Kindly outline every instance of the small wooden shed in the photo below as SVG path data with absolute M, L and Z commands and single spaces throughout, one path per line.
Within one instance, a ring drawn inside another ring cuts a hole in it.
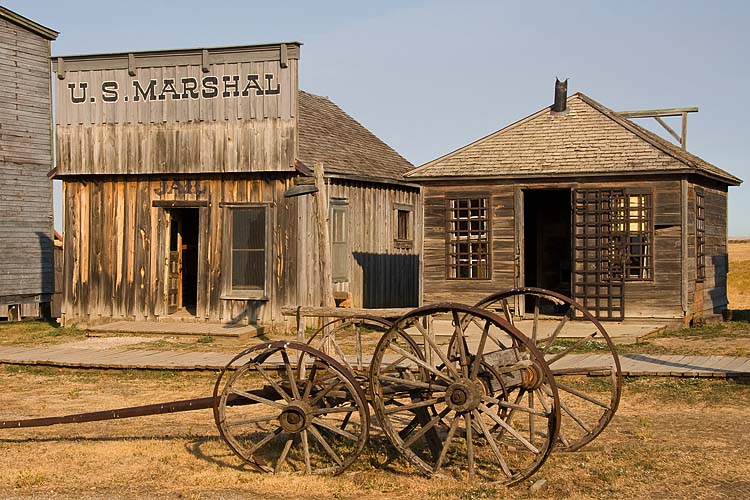
M 740 179 L 695 156 L 611 110 L 582 93 L 562 98 L 559 113 L 548 107 L 468 145 L 425 164 L 405 176 L 423 186 L 424 210 L 424 252 L 423 297 L 425 304 L 461 297 L 469 303 L 495 291 L 511 287 L 534 286 L 551 289 L 575 298 L 602 319 L 657 318 L 688 323 L 721 314 L 727 305 L 727 187 L 740 185 Z
M 50 56 L 50 43 L 59 33 L 0 6 L 0 318 L 18 319 L 24 316 L 49 316 L 49 305 L 54 289 L 52 183 L 48 175 L 52 167 Z
M 406 182 L 401 175 L 414 167 L 328 99 L 298 90 L 299 42 L 262 45 L 90 55 L 52 58 L 56 79 L 57 176 L 64 181 L 64 228 L 63 315 L 65 323 L 93 324 L 123 319 L 150 320 L 171 319 L 272 325 L 282 319 L 281 308 L 286 305 L 321 305 L 321 289 L 317 223 L 312 196 L 284 197 L 309 172 L 302 166 L 323 162 L 328 196 L 333 279 L 337 292 L 355 306 L 376 307 L 416 305 L 421 236 L 418 186 Z

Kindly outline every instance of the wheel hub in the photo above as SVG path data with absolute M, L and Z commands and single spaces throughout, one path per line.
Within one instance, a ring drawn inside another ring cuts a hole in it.
M 476 409 L 479 405 L 484 392 L 482 384 L 468 379 L 460 379 L 449 386 L 446 391 L 445 401 L 448 407 L 455 411 L 460 412 L 470 411 Z
M 279 416 L 279 422 L 283 430 L 289 433 L 298 433 L 306 429 L 309 425 L 312 419 L 311 410 L 308 405 L 298 402 L 294 402 L 284 409 Z

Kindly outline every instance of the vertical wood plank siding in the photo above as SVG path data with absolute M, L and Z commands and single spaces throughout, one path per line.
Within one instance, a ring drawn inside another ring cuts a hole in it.
M 654 257 L 654 275 L 651 281 L 626 281 L 625 286 L 625 316 L 631 318 L 644 317 L 677 319 L 683 317 L 681 302 L 681 282 L 682 276 L 680 246 L 681 233 L 680 196 L 680 179 L 670 179 L 645 182 L 606 181 L 565 183 L 517 183 L 493 181 L 478 185 L 465 182 L 451 185 L 432 183 L 423 186 L 424 208 L 424 268 L 423 299 L 426 304 L 460 298 L 467 303 L 476 302 L 491 293 L 521 285 L 520 266 L 515 265 L 515 247 L 522 244 L 522 235 L 518 234 L 514 218 L 524 216 L 515 212 L 523 209 L 523 203 L 516 203 L 514 191 L 519 195 L 523 189 L 607 189 L 617 188 L 648 189 L 653 195 L 654 213 L 653 217 L 654 235 L 652 250 Z M 458 194 L 481 197 L 490 195 L 492 210 L 492 280 L 446 280 L 445 233 L 446 197 Z
M 170 193 L 159 195 L 161 179 L 149 177 L 97 177 L 68 179 L 64 185 L 64 206 L 66 222 L 65 241 L 67 252 L 63 274 L 64 290 L 63 312 L 66 323 L 92 324 L 121 319 L 150 320 L 166 314 L 166 303 L 163 297 L 166 272 L 165 264 L 168 227 L 165 209 L 154 205 L 154 201 L 205 201 L 208 205 L 199 207 L 199 250 L 197 312 L 199 319 L 224 322 L 257 320 L 264 324 L 280 318 L 280 306 L 297 302 L 297 269 L 293 258 L 296 254 L 296 199 L 282 197 L 292 180 L 286 177 L 269 178 L 228 176 L 199 179 L 205 195 Z M 224 203 L 257 202 L 270 204 L 270 223 L 274 229 L 274 244 L 269 246 L 267 258 L 274 264 L 274 276 L 268 280 L 269 301 L 221 299 L 225 276 L 222 267 L 224 223 L 228 220 Z
M 419 256 L 422 239 L 422 219 L 419 189 L 393 185 L 359 182 L 331 179 L 328 188 L 329 198 L 343 200 L 347 203 L 346 231 L 349 250 L 349 279 L 335 284 L 335 291 L 351 293 L 352 306 L 372 308 L 417 306 L 419 301 Z M 307 199 L 300 207 L 299 245 L 297 263 L 300 268 L 300 289 L 304 291 L 303 304 L 320 305 L 321 297 L 318 248 L 315 227 L 316 221 L 311 199 Z M 413 246 L 397 245 L 397 227 L 396 212 L 397 206 L 413 206 Z
M 0 303 L 17 303 L 39 300 L 47 302 L 54 291 L 54 272 L 51 180 L 47 176 L 52 164 L 51 145 L 50 73 L 49 66 L 50 42 L 37 34 L 4 19 L 0 19 L 0 177 L 2 184 L 0 195 Z

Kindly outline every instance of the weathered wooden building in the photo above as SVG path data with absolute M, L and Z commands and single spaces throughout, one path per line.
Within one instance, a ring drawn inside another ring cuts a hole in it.
M 579 93 L 560 100 L 559 113 L 549 107 L 453 152 L 425 164 L 405 176 L 422 185 L 424 202 L 423 297 L 425 304 L 460 297 L 469 303 L 495 291 L 519 286 L 536 286 L 551 289 L 573 297 L 603 319 L 652 318 L 689 322 L 719 314 L 726 308 L 727 242 L 727 189 L 742 181 Z
M 64 180 L 64 284 L 63 315 L 66 323 L 94 324 L 118 319 L 161 320 L 175 315 L 209 321 L 270 324 L 281 319 L 282 305 L 320 305 L 321 291 L 317 236 L 318 232 L 312 196 L 284 197 L 306 170 L 298 165 L 323 162 L 330 208 L 333 279 L 336 289 L 355 306 L 377 307 L 417 304 L 420 241 L 419 188 L 404 181 L 402 174 L 414 167 L 326 98 L 298 91 L 299 44 L 295 42 L 266 45 L 75 56 L 52 58 L 56 79 L 57 176 Z
M 54 288 L 52 182 L 48 175 L 52 167 L 50 57 L 50 42 L 56 38 L 56 32 L 5 8 L 0 7 L 0 316 L 15 319 L 25 316 L 49 315 L 49 304 Z

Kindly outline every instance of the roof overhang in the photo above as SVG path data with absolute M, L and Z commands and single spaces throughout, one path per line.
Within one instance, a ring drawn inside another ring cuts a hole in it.
M 0 6 L 0 17 L 31 31 L 48 40 L 55 40 L 59 34 L 58 32 L 50 28 L 44 26 L 4 7 Z

